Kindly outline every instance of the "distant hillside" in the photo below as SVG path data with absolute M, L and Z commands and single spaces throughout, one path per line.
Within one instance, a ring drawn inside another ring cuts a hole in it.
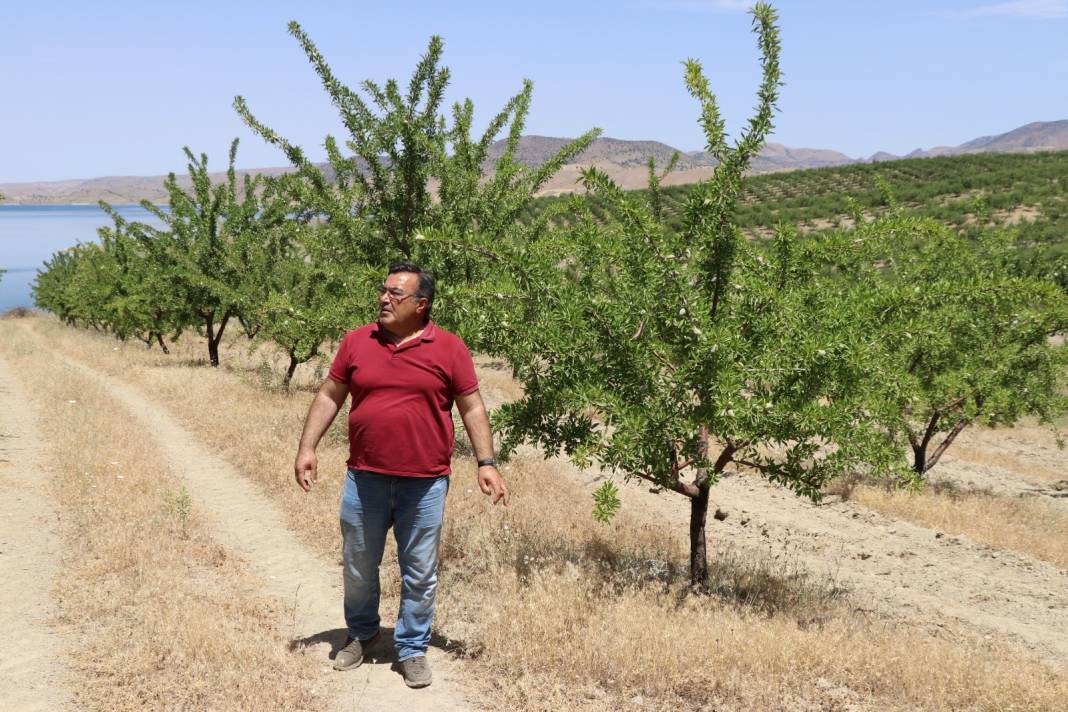
M 658 166 L 665 167 L 678 149 L 658 141 L 632 141 L 609 138 L 599 138 L 594 141 L 588 149 L 570 162 L 542 188 L 541 195 L 554 195 L 576 191 L 582 169 L 593 165 L 604 171 L 625 189 L 638 189 L 647 184 L 647 166 L 649 157 L 654 157 Z M 839 165 L 854 162 L 851 158 L 835 151 L 817 149 L 791 148 L 778 144 L 768 144 L 753 162 L 753 173 L 760 173 Z M 717 162 L 704 151 L 680 152 L 680 158 L 675 170 L 665 181 L 665 185 L 679 185 L 697 182 L 710 176 Z M 533 168 L 542 165 L 573 139 L 536 136 L 522 136 L 515 155 L 519 162 Z M 502 155 L 506 147 L 506 140 L 493 143 L 488 153 L 487 169 Z
M 572 164 L 591 165 L 646 166 L 650 156 L 654 157 L 658 165 L 665 165 L 677 149 L 658 141 L 632 141 L 609 138 L 597 138 L 588 149 L 573 160 Z M 522 136 L 517 147 L 516 160 L 530 167 L 539 167 L 574 139 L 537 136 Z M 710 165 L 706 160 L 693 154 L 682 154 L 678 167 L 682 169 Z M 494 143 L 488 151 L 488 164 L 492 165 L 505 152 L 507 140 L 501 140 Z
M 1048 122 L 1033 122 L 1003 134 L 978 138 L 960 145 L 955 153 L 993 152 L 1000 153 L 1014 153 L 1068 149 L 1068 120 Z
M 952 156 L 872 162 L 856 162 L 841 166 L 755 175 L 746 181 L 736 215 L 738 226 L 750 237 L 768 237 L 780 223 L 791 224 L 804 233 L 851 225 L 856 206 L 869 215 L 883 214 L 888 208 L 884 186 L 888 187 L 910 216 L 928 217 L 963 231 L 976 225 L 977 198 L 985 200 L 987 224 L 1013 229 L 1024 257 L 1030 258 L 1040 254 L 1043 260 L 1068 259 L 1068 187 L 1063 180 L 1068 174 L 1068 150 L 1017 153 L 981 151 Z M 682 229 L 684 212 L 692 196 L 693 186 L 682 185 L 665 188 L 660 197 L 665 222 L 671 229 Z M 527 222 L 554 204 L 557 198 L 544 196 L 523 211 L 519 219 Z M 614 209 L 603 197 L 595 196 L 588 203 L 594 219 L 604 220 Z
M 136 203 L 146 199 L 160 204 L 168 201 L 163 185 L 164 176 L 122 176 L 48 182 L 0 184 L 0 192 L 6 195 L 9 203 L 30 204 L 66 204 L 93 203 L 102 200 L 117 204 Z M 574 191 L 581 169 L 596 165 L 626 189 L 645 186 L 647 159 L 652 155 L 660 166 L 666 166 L 676 149 L 664 143 L 653 141 L 631 141 L 600 137 L 583 153 L 571 162 L 543 188 L 542 193 L 548 195 Z M 833 151 L 810 149 L 793 149 L 777 144 L 769 144 L 754 162 L 754 173 L 836 165 L 852 162 L 847 156 Z M 517 161 L 533 168 L 542 165 L 573 139 L 524 135 L 520 140 L 517 152 Z M 666 183 L 670 185 L 690 183 L 707 178 L 716 163 L 704 152 L 680 153 L 680 160 L 675 171 Z M 490 146 L 486 170 L 504 153 L 507 141 L 501 140 Z M 279 175 L 291 169 L 282 167 L 238 170 L 239 175 L 254 174 Z M 225 172 L 212 173 L 213 180 L 224 180 Z M 188 178 L 179 174 L 180 185 L 189 186 Z
M 139 202 L 146 199 L 158 203 L 166 202 L 162 176 L 126 176 L 45 182 L 0 184 L 0 193 L 6 195 L 8 203 L 27 204 L 66 204 L 93 203 L 102 200 L 118 204 Z M 582 168 L 595 166 L 604 171 L 625 189 L 645 187 L 647 161 L 652 155 L 659 166 L 665 166 L 676 149 L 658 141 L 632 141 L 599 137 L 586 151 L 564 167 L 541 191 L 544 196 L 576 191 Z M 938 147 L 913 151 L 907 158 L 983 153 L 1025 153 L 1068 149 L 1068 120 L 1050 122 L 1034 122 L 1000 135 L 977 138 L 955 147 Z M 861 163 L 895 160 L 901 157 L 879 151 L 867 160 L 858 160 L 829 149 L 792 148 L 770 142 L 752 162 L 752 173 L 758 174 Z M 705 151 L 681 152 L 678 169 L 667 178 L 666 185 L 688 184 L 708 178 L 714 170 L 715 162 Z M 517 161 L 532 167 L 540 166 L 572 139 L 538 136 L 522 136 L 517 151 Z M 239 174 L 279 175 L 290 170 L 284 167 L 239 170 Z M 504 152 L 506 144 L 502 139 L 490 146 L 488 168 Z M 213 174 L 213 180 L 223 180 L 225 173 Z M 179 176 L 183 185 L 188 185 L 188 179 Z
M 1068 119 L 1049 122 L 1033 122 L 1002 134 L 980 137 L 956 146 L 940 146 L 927 149 L 917 149 L 907 154 L 903 158 L 918 158 L 959 155 L 977 153 L 1028 153 L 1042 151 L 1058 151 L 1068 149 Z M 902 157 L 880 151 L 871 157 L 869 161 L 895 160 Z
M 6 195 L 6 204 L 94 204 L 101 200 L 114 204 L 136 204 L 144 200 L 159 204 L 168 203 L 168 197 L 163 185 L 166 176 L 118 176 L 57 181 L 0 184 L 0 194 Z M 289 168 L 274 168 L 242 169 L 237 171 L 240 182 L 246 174 L 278 175 L 288 172 Z M 177 173 L 178 184 L 186 188 L 192 187 L 188 174 Z M 223 182 L 226 178 L 226 172 L 210 173 L 213 182 Z
M 856 162 L 844 154 L 833 150 L 800 148 L 792 149 L 778 143 L 768 143 L 751 164 L 753 173 L 764 173 L 811 168 L 819 168 L 846 164 Z
M 677 149 L 658 141 L 631 141 L 599 137 L 587 150 L 570 162 L 574 165 L 586 165 L 632 167 L 646 168 L 649 157 L 655 157 L 658 166 L 666 166 Z M 791 148 L 775 143 L 768 143 L 753 164 L 754 173 L 829 166 L 851 163 L 854 159 L 835 151 L 821 149 Z M 572 139 L 535 136 L 525 136 L 520 139 L 516 160 L 532 167 L 541 166 Z M 705 151 L 680 152 L 677 168 L 681 170 L 716 166 L 716 160 Z M 489 152 L 490 164 L 503 154 L 507 143 L 503 140 L 494 143 Z

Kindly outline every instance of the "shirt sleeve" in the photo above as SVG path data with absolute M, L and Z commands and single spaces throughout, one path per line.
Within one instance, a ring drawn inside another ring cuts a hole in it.
M 478 390 L 479 384 L 472 357 L 465 343 L 461 339 L 456 338 L 453 361 L 452 372 L 450 376 L 453 396 L 463 396 Z
M 334 358 L 330 369 L 328 373 L 329 378 L 339 383 L 347 385 L 350 383 L 351 367 L 351 332 L 344 337 Z

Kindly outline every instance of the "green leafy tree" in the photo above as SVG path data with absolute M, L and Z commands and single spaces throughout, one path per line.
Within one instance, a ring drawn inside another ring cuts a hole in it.
M 193 318 L 182 294 L 174 288 L 173 272 L 176 262 L 154 241 L 155 235 L 149 232 L 143 223 L 126 221 L 114 208 L 102 201 L 99 205 L 112 217 L 113 225 L 98 230 L 101 247 L 112 257 L 114 264 L 112 273 L 108 275 L 112 290 L 105 317 L 117 337 L 124 340 L 131 337 L 139 339 L 149 346 L 156 342 L 164 353 L 170 353 L 164 337 L 176 338 Z
M 44 271 L 39 271 L 33 290 L 36 305 L 51 311 L 67 323 L 109 332 L 121 339 L 131 336 L 132 322 L 128 311 L 129 303 L 121 279 L 123 253 L 115 248 L 115 240 L 110 236 L 108 227 L 100 231 L 102 243 L 83 243 L 57 253 L 46 263 Z
M 180 296 L 194 323 L 208 340 L 209 362 L 216 368 L 219 364 L 219 345 L 230 320 L 239 317 L 249 323 L 257 291 L 255 283 L 248 280 L 248 260 L 252 244 L 263 238 L 263 233 L 286 220 L 290 203 L 279 196 L 274 183 L 259 176 L 246 176 L 240 186 L 234 168 L 238 143 L 236 138 L 231 146 L 226 181 L 212 184 L 206 153 L 197 157 L 185 147 L 192 187 L 188 192 L 180 186 L 175 174 L 171 173 L 164 183 L 171 203 L 169 211 L 144 200 L 142 206 L 154 214 L 164 225 L 163 229 L 142 225 L 139 231 L 160 262 L 166 264 L 171 288 Z
M 831 248 L 839 256 L 849 254 L 855 261 L 835 267 L 866 296 L 868 329 L 893 375 L 884 388 L 871 391 L 879 409 L 888 415 L 887 429 L 907 440 L 912 452 L 912 470 L 922 478 L 933 468 L 963 430 L 971 425 L 1010 426 L 1027 415 L 1049 425 L 1068 409 L 1068 349 L 1054 338 L 1068 330 L 1068 298 L 1053 280 L 1020 272 L 1013 233 L 989 229 L 962 235 L 933 220 L 904 216 L 901 212 L 862 225 L 833 239 L 857 246 L 852 252 Z
M 311 225 L 289 220 L 271 230 L 265 240 L 260 240 L 250 262 L 250 276 L 265 292 L 252 315 L 260 326 L 256 340 L 269 340 L 282 347 L 289 356 L 289 364 L 283 378 L 283 386 L 288 389 L 297 366 L 318 356 L 323 343 L 340 337 L 348 329 L 374 316 L 370 312 L 373 302 L 367 299 L 360 312 L 354 313 L 339 307 L 338 295 L 350 290 L 362 295 L 373 293 L 373 284 L 361 284 L 331 263 L 329 248 L 336 240 L 329 225 Z
M 880 371 L 861 333 L 852 294 L 821 275 L 814 260 L 789 230 L 781 230 L 770 254 L 744 240 L 732 219 L 746 170 L 770 130 L 780 82 L 778 33 L 774 10 L 760 2 L 751 10 L 764 67 L 757 110 L 740 139 L 729 147 L 716 101 L 698 61 L 686 62 L 686 86 L 701 106 L 700 121 L 718 165 L 711 179 L 691 190 L 681 232 L 668 229 L 660 218 L 659 176 L 652 166 L 648 199 L 625 193 L 596 169 L 584 172 L 585 186 L 616 216 L 603 225 L 589 215 L 563 230 L 544 230 L 525 243 L 494 252 L 515 281 L 494 298 L 485 298 L 503 335 L 496 348 L 508 357 L 525 395 L 496 414 L 505 454 L 527 441 L 552 454 L 566 453 L 578 466 L 596 465 L 686 497 L 690 505 L 690 573 L 695 584 L 708 580 L 705 526 L 712 487 L 729 465 L 748 467 L 802 495 L 819 498 L 821 485 L 831 477 L 859 466 L 887 468 L 900 455 L 864 404 L 865 387 Z M 595 496 L 595 514 L 607 519 L 619 504 L 610 481 Z
M 240 96 L 235 99 L 235 108 L 251 129 L 284 152 L 297 170 L 295 201 L 304 213 L 318 217 L 331 224 L 338 243 L 331 252 L 351 281 L 361 283 L 380 280 L 384 267 L 399 259 L 414 259 L 433 271 L 439 282 L 439 302 L 434 314 L 448 327 L 463 332 L 477 348 L 479 333 L 465 325 L 458 311 L 447 306 L 463 303 L 462 290 L 492 278 L 490 264 L 473 252 L 441 248 L 438 242 L 418 239 L 431 230 L 451 243 L 468 246 L 515 238 L 518 216 L 531 205 L 537 191 L 571 158 L 583 151 L 599 132 L 591 131 L 566 146 L 544 164 L 532 169 L 515 160 L 520 138 L 529 110 L 533 86 L 529 80 L 493 119 L 479 137 L 470 136 L 475 111 L 470 100 L 454 104 L 450 123 L 441 113 L 450 70 L 440 65 L 443 43 L 439 37 L 432 37 L 405 90 L 396 80 L 361 82 L 357 92 L 341 82 L 303 29 L 293 21 L 288 28 L 301 45 L 335 106 L 349 135 L 343 143 L 328 135 L 324 141 L 329 165 L 324 168 L 312 163 L 302 150 L 259 121 Z M 353 312 L 362 311 L 371 295 L 348 290 L 334 295 Z M 491 163 L 489 158 L 495 139 L 507 126 L 507 137 L 499 157 Z
M 74 318 L 65 300 L 65 287 L 69 282 L 76 267 L 76 258 L 72 250 L 63 250 L 53 254 L 37 272 L 31 291 L 36 306 L 50 311 L 66 324 L 74 326 Z

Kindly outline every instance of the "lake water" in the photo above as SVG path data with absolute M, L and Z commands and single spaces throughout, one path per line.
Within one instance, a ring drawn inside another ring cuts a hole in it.
M 0 270 L 7 270 L 0 278 L 0 312 L 19 306 L 32 306 L 31 286 L 39 268 L 56 252 L 83 242 L 97 241 L 97 228 L 113 225 L 111 218 L 97 205 L 60 205 L 54 206 L 0 205 Z M 151 213 L 137 205 L 113 206 L 125 219 L 160 226 L 159 222 Z

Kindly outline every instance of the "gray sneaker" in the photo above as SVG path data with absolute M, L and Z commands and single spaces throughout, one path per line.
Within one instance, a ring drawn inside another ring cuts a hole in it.
M 432 681 L 432 676 L 430 667 L 426 657 L 422 655 L 418 655 L 407 659 L 401 662 L 401 667 L 404 680 L 407 686 L 411 688 L 422 688 L 430 685 Z
M 333 669 L 341 671 L 353 669 L 361 665 L 370 648 L 377 641 L 380 636 L 380 630 L 370 638 L 362 641 L 354 639 L 348 639 L 344 647 L 339 651 L 335 657 Z

